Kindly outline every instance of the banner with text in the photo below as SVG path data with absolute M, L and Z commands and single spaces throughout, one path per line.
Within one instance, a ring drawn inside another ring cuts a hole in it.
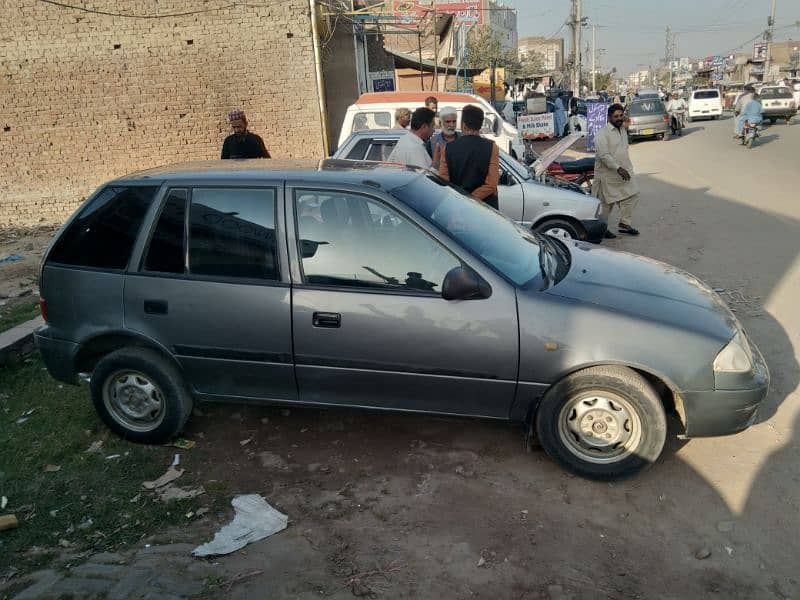
M 441 14 L 452 14 L 456 22 L 482 25 L 484 21 L 481 0 L 393 0 L 392 7 L 395 16 L 400 17 L 402 23 L 408 23 L 422 18 L 434 12 Z
M 595 151 L 595 134 L 607 124 L 607 115 L 609 103 L 587 103 L 587 123 L 588 127 L 586 141 L 586 145 L 587 151 L 591 152 Z
M 541 113 L 543 114 L 525 115 L 519 116 L 517 120 L 517 127 L 520 134 L 524 139 L 533 139 L 554 137 L 555 133 L 554 117 L 553 113 Z

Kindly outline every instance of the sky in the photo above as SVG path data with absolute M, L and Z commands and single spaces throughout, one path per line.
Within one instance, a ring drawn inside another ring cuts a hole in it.
M 677 57 L 701 58 L 710 55 L 737 52 L 752 52 L 754 38 L 766 29 L 772 0 L 583 0 L 583 14 L 589 18 L 589 23 L 597 25 L 597 47 L 604 50 L 600 55 L 600 67 L 605 71 L 615 66 L 621 75 L 647 68 L 651 62 L 655 67 L 664 55 L 666 26 L 670 25 L 677 34 L 676 39 Z M 564 37 L 566 53 L 571 51 L 569 27 L 560 28 L 569 17 L 571 0 L 503 0 L 506 5 L 518 9 L 518 37 L 533 36 Z M 800 29 L 792 24 L 800 19 L 800 0 L 776 0 L 775 40 L 800 39 Z M 581 46 L 591 41 L 591 27 L 583 29 Z

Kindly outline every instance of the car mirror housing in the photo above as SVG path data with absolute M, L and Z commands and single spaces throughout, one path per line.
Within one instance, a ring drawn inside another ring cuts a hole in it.
M 309 259 L 314 257 L 320 245 L 324 245 L 329 243 L 324 241 L 319 242 L 312 240 L 305 239 L 301 239 L 300 242 L 301 257 L 304 259 Z
M 490 284 L 483 279 L 480 275 L 470 268 L 465 266 L 459 266 L 450 270 L 445 277 L 442 287 L 442 297 L 446 300 L 472 300 L 490 298 L 492 291 Z

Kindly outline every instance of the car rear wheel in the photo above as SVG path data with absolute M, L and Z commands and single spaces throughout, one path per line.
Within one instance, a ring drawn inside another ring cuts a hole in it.
M 658 395 L 644 378 L 630 368 L 617 366 L 600 366 L 588 368 L 570 375 L 551 388 L 545 395 L 538 409 L 535 420 L 537 436 L 546 453 L 567 470 L 591 479 L 606 480 L 630 476 L 649 467 L 660 456 L 666 437 L 666 416 Z
M 91 376 L 91 393 L 94 406 L 100 416 L 109 428 L 122 437 L 140 443 L 162 443 L 171 439 L 183 428 L 191 413 L 192 399 L 177 368 L 157 352 L 144 348 L 132 347 L 118 350 L 104 357 L 96 366 Z
M 778 119 L 773 117 L 769 119 L 770 123 L 771 124 L 775 124 L 777 120 Z
M 534 229 L 536 232 L 549 235 L 566 240 L 573 239 L 577 240 L 584 239 L 582 233 L 578 226 L 564 219 L 547 219 L 537 225 Z

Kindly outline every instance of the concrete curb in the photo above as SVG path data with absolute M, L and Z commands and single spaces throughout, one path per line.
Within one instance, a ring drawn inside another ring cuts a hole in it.
M 35 349 L 33 334 L 35 330 L 44 324 L 44 319 L 40 316 L 0 333 L 0 367 L 18 362 L 23 357 L 31 353 Z

